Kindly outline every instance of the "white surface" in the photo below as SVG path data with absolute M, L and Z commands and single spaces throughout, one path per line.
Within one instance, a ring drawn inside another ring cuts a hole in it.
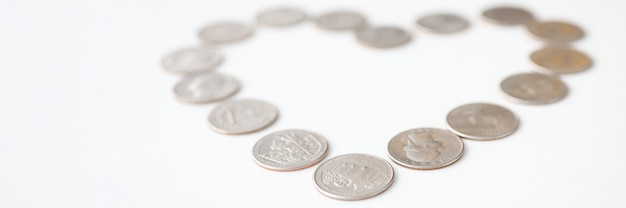
M 565 100 L 552 105 L 530 106 L 508 103 L 498 92 L 499 81 L 512 74 L 531 70 L 528 54 L 541 47 L 541 43 L 530 38 L 522 27 L 502 27 L 489 24 L 479 18 L 485 8 L 504 2 L 452 0 L 319 1 L 291 2 L 314 15 L 335 9 L 348 8 L 363 12 L 374 25 L 391 24 L 413 29 L 416 17 L 439 11 L 451 11 L 468 18 L 472 25 L 466 32 L 457 35 L 437 36 L 414 30 L 416 37 L 409 46 L 390 50 L 374 50 L 359 46 L 351 34 L 321 31 L 309 22 L 287 29 L 259 28 L 251 40 L 223 47 L 226 61 L 217 71 L 234 75 L 242 81 L 243 88 L 236 98 L 261 98 L 278 105 L 282 117 L 269 129 L 249 135 L 227 136 L 209 131 L 205 119 L 214 105 L 189 106 L 175 101 L 171 90 L 180 77 L 165 73 L 159 65 L 160 58 L 171 50 L 197 44 L 196 31 L 205 24 L 227 19 L 251 22 L 257 12 L 281 3 L 272 1 L 7 1 L 0 2 L 0 54 L 3 64 L 0 74 L 1 107 L 0 112 L 0 207 L 283 207 L 626 207 L 626 139 L 623 132 L 626 101 L 626 40 L 624 1 L 585 1 L 555 0 L 520 3 L 542 19 L 565 19 L 585 28 L 587 37 L 573 45 L 593 57 L 595 66 L 587 72 L 562 77 L 571 90 Z M 381 195 L 367 200 L 347 202 L 326 198 L 315 190 L 312 179 L 316 166 L 296 172 L 273 172 L 258 167 L 251 158 L 251 148 L 259 138 L 274 131 L 289 128 L 303 128 L 318 132 L 327 138 L 331 146 L 330 157 L 348 153 L 368 153 L 386 158 L 387 143 L 395 134 L 411 128 L 424 127 L 445 128 L 445 116 L 453 107 L 476 101 L 497 103 L 510 108 L 522 119 L 518 132 L 504 139 L 486 142 L 466 141 L 465 157 L 451 167 L 432 171 L 415 171 L 393 164 L 397 175 L 394 185 Z

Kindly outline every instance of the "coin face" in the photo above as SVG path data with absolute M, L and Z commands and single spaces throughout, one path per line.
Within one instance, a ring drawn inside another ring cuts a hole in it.
M 214 73 L 206 73 L 187 77 L 180 81 L 174 88 L 174 95 L 180 100 L 184 102 L 196 104 L 209 103 L 218 101 L 229 97 L 236 93 L 240 88 L 240 82 L 233 77 L 227 75 Z
M 527 25 L 527 28 L 530 34 L 538 39 L 546 42 L 555 43 L 566 43 L 574 41 L 580 39 L 584 36 L 584 31 L 579 27 L 573 24 L 565 22 L 557 21 L 548 21 L 546 22 L 532 22 Z
M 543 104 L 552 103 L 561 100 L 567 93 L 567 88 L 565 84 L 556 77 L 537 73 L 524 73 L 511 76 L 501 82 L 501 89 L 504 93 L 511 101 L 526 104 Z
M 485 103 L 473 103 L 460 106 L 452 110 L 447 116 L 447 123 L 450 130 L 461 137 L 478 140 L 491 140 L 504 137 L 514 132 L 518 125 L 518 117 L 511 111 L 498 105 Z
M 327 155 L 328 149 L 328 144 L 325 138 L 316 133 L 303 130 L 293 129 L 289 129 L 272 133 L 260 139 L 253 147 L 253 156 L 256 163 L 264 168 L 277 171 L 289 171 L 298 170 L 309 167 L 319 162 Z
M 412 39 L 409 33 L 401 28 L 384 26 L 382 27 L 373 27 L 362 30 L 357 33 L 357 40 L 363 45 L 375 48 L 391 48 L 396 47 L 407 44 Z
M 200 30 L 198 34 L 200 39 L 205 42 L 209 44 L 218 44 L 231 43 L 243 40 L 251 36 L 253 32 L 252 28 L 245 24 L 237 22 L 221 22 L 206 26 Z
M 306 19 L 306 15 L 302 10 L 294 8 L 288 7 L 280 7 L 266 10 L 260 13 L 257 17 L 257 23 L 268 26 L 279 27 L 287 26 L 296 24 L 301 22 Z
M 383 159 L 375 156 L 364 154 L 345 154 L 330 159 L 321 164 L 315 172 L 314 177 L 315 185 L 319 192 L 328 197 L 341 200 L 359 200 L 369 198 L 377 195 L 385 191 L 393 183 L 394 177 L 394 171 L 391 165 Z
M 484 19 L 488 21 L 496 24 L 505 25 L 517 25 L 526 24 L 534 20 L 534 16 L 529 12 L 521 8 L 513 7 L 498 7 L 485 10 L 482 15 Z
M 361 15 L 355 12 L 349 11 L 336 11 L 329 13 L 325 14 L 317 18 L 315 24 L 320 28 L 328 30 L 337 31 L 346 31 L 351 30 L 355 31 L 360 30 L 366 27 L 367 23 L 365 18 Z
M 423 30 L 435 33 L 452 33 L 461 31 L 465 29 L 469 26 L 469 22 L 466 20 L 458 16 L 450 14 L 435 14 L 420 18 L 417 22 L 417 26 Z
M 392 161 L 402 166 L 413 169 L 424 170 L 436 169 L 445 167 L 451 165 L 462 157 L 464 150 L 464 145 L 461 139 L 456 135 L 446 130 L 434 128 L 418 128 L 405 131 L 398 134 L 391 139 L 388 145 L 388 153 Z
M 166 70 L 170 72 L 182 74 L 195 74 L 209 72 L 213 71 L 218 65 L 222 63 L 223 59 L 222 54 L 215 50 L 216 49 L 199 47 L 200 48 L 187 48 L 178 50 L 164 56 L 161 61 L 162 67 Z
M 591 65 L 591 58 L 585 54 L 579 51 L 570 48 L 560 47 L 547 47 L 534 52 L 531 54 L 530 58 L 533 63 L 538 66 L 540 71 L 543 72 L 553 74 L 567 74 L 576 73 L 588 69 Z
M 267 127 L 273 123 L 278 118 L 278 109 L 269 103 L 264 101 L 252 99 L 242 99 L 240 100 L 233 100 L 224 102 L 219 106 L 213 109 L 208 118 L 209 127 L 216 132 L 226 134 L 241 134 L 254 132 Z

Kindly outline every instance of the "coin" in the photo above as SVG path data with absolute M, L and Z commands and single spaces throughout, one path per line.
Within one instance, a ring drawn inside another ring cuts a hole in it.
M 462 140 L 456 135 L 446 130 L 434 128 L 417 128 L 405 131 L 398 134 L 391 139 L 388 145 L 388 153 L 392 161 L 402 166 L 413 169 L 424 170 L 428 170 L 442 168 L 451 165 L 462 157 L 464 150 L 464 145 Z
M 197 48 L 190 48 L 180 49 L 168 54 L 162 58 L 161 63 L 163 68 L 168 71 L 176 73 L 185 74 L 195 74 L 200 73 L 209 72 L 215 69 L 218 65 L 222 63 L 223 57 L 221 53 L 211 48 L 199 47 Z
M 518 118 L 513 112 L 501 106 L 487 103 L 472 103 L 470 104 L 462 105 L 452 110 L 447 116 L 447 123 L 450 131 L 464 138 L 479 140 L 489 140 L 501 138 L 509 135 L 514 132 L 518 125 Z
M 301 22 L 306 19 L 306 15 L 302 10 L 294 8 L 288 7 L 277 7 L 279 8 L 274 8 L 263 11 L 256 17 L 257 23 L 268 26 L 279 27 L 287 26 L 296 24 Z
M 560 47 L 547 47 L 534 52 L 531 54 L 530 58 L 533 63 L 538 66 L 539 71 L 554 74 L 565 74 L 576 73 L 588 69 L 591 65 L 591 58 L 585 54 L 579 51 L 570 48 Z
M 364 154 L 358 154 L 354 153 L 337 156 L 322 163 L 315 172 L 314 177 L 315 186 L 319 192 L 328 197 L 340 200 L 359 200 L 369 198 L 377 195 L 385 191 L 392 185 L 394 178 L 394 171 L 391 165 L 383 159 L 375 156 Z
M 513 75 L 505 79 L 501 83 L 501 89 L 508 98 L 513 101 L 524 104 L 543 104 L 552 103 L 562 99 L 567 93 L 567 86 L 560 80 L 556 77 L 537 73 L 524 73 Z
M 406 44 L 411 41 L 411 37 L 408 32 L 400 28 L 385 26 L 380 27 L 374 27 L 365 29 L 357 33 L 357 40 L 363 45 L 375 48 L 388 48 L 397 47 Z
M 420 18 L 417 22 L 417 26 L 422 29 L 430 32 L 437 33 L 452 33 L 461 31 L 465 29 L 469 26 L 469 22 L 461 17 L 451 14 L 435 14 Z
M 206 73 L 187 77 L 180 81 L 174 88 L 174 95 L 180 100 L 184 102 L 198 104 L 215 102 L 229 97 L 236 93 L 240 88 L 240 82 L 233 77 L 227 75 L 214 73 Z
M 545 22 L 532 22 L 527 25 L 527 29 L 531 35 L 542 41 L 553 43 L 566 43 L 574 41 L 583 38 L 584 34 L 583 30 L 579 27 L 573 24 L 565 22 L 557 21 L 549 21 Z
M 331 12 L 323 15 L 317 18 L 315 22 L 318 27 L 323 29 L 335 31 L 346 31 L 351 30 L 355 31 L 360 30 L 366 27 L 367 23 L 365 17 L 355 12 L 349 11 L 334 11 L 336 12 Z
M 488 21 L 496 24 L 505 25 L 517 25 L 526 24 L 534 20 L 534 16 L 529 12 L 521 8 L 513 7 L 498 7 L 485 10 L 482 15 L 484 19 Z
M 213 109 L 208 118 L 209 127 L 216 132 L 224 134 L 241 134 L 255 132 L 267 127 L 273 123 L 278 118 L 278 109 L 273 105 L 264 101 L 253 99 L 243 99 L 239 100 L 232 100 L 224 102 L 219 106 Z
M 327 155 L 328 149 L 328 144 L 326 139 L 320 135 L 309 131 L 294 129 L 289 129 L 276 132 L 270 134 L 257 141 L 253 148 L 253 158 L 258 165 L 264 168 L 277 171 L 289 171 L 298 170 L 309 167 L 319 162 Z
M 252 28 L 244 23 L 234 22 L 221 22 L 206 26 L 201 29 L 198 34 L 200 39 L 205 42 L 211 44 L 218 44 L 231 43 L 243 40 L 251 36 L 253 32 Z

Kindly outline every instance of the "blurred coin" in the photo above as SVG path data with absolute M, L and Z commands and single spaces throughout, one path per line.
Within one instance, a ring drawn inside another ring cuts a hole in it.
M 483 18 L 488 21 L 496 24 L 505 25 L 519 25 L 528 23 L 534 20 L 534 16 L 529 12 L 521 8 L 511 7 L 498 7 L 492 8 L 487 10 L 483 12 Z
M 580 39 L 584 36 L 584 31 L 579 27 L 573 24 L 565 22 L 557 21 L 549 21 L 545 22 L 532 22 L 527 25 L 527 28 L 531 35 L 542 41 L 550 43 L 566 43 L 574 41 Z
M 532 53 L 530 57 L 531 61 L 538 66 L 540 71 L 548 73 L 557 74 L 567 74 L 579 72 L 588 69 L 591 65 L 591 58 L 585 54 L 579 51 L 570 48 L 562 47 L 546 47 Z
M 501 89 L 508 98 L 515 102 L 526 104 L 543 104 L 552 103 L 561 100 L 567 93 L 567 86 L 562 81 L 555 77 L 537 73 L 524 73 L 511 76 L 501 82 Z
M 306 15 L 302 10 L 294 8 L 288 7 L 277 7 L 279 8 L 274 8 L 263 11 L 257 16 L 257 23 L 268 26 L 279 27 L 287 26 L 296 24 L 301 22 L 306 19 Z
M 357 33 L 357 40 L 363 45 L 375 48 L 389 48 L 396 47 L 407 44 L 412 38 L 408 32 L 400 28 L 394 27 L 382 26 L 384 27 L 375 27 L 367 28 Z
M 315 186 L 319 192 L 328 197 L 340 200 L 359 200 L 369 198 L 377 195 L 383 192 L 389 188 L 393 182 L 394 178 L 394 171 L 391 165 L 383 159 L 375 156 L 364 154 L 345 154 L 330 159 L 321 164 L 315 172 L 314 177 Z
M 430 32 L 437 33 L 452 33 L 461 31 L 465 29 L 469 26 L 469 22 L 461 17 L 455 15 L 449 14 L 435 14 L 420 18 L 417 22 L 417 26 L 422 29 Z
M 206 43 L 211 44 L 216 44 L 231 43 L 243 40 L 251 36 L 254 30 L 249 26 L 245 24 L 237 22 L 220 22 L 206 26 L 200 30 L 198 34 L 200 39 Z
M 207 73 L 187 77 L 180 81 L 174 88 L 174 95 L 180 100 L 184 102 L 198 104 L 215 102 L 229 97 L 236 93 L 240 87 L 240 82 L 233 77 L 227 75 L 214 73 Z
M 418 128 L 405 131 L 398 134 L 391 139 L 388 145 L 388 153 L 392 161 L 402 166 L 413 169 L 424 170 L 436 169 L 445 167 L 451 165 L 462 157 L 464 150 L 464 145 L 462 140 L 456 135 L 446 130 L 434 128 Z
M 450 130 L 461 137 L 478 140 L 489 140 L 501 138 L 509 135 L 514 132 L 518 125 L 518 118 L 514 113 L 507 109 L 498 105 L 485 103 L 473 103 L 469 104 L 463 105 L 452 110 L 447 116 L 447 123 Z
M 278 109 L 273 105 L 264 101 L 252 99 L 243 99 L 239 100 L 232 100 L 224 102 L 219 106 L 213 109 L 208 118 L 209 127 L 216 132 L 224 134 L 241 134 L 254 132 L 267 127 L 277 119 L 278 115 Z
M 210 48 L 199 47 L 197 48 L 187 48 L 178 50 L 164 56 L 161 61 L 162 67 L 166 70 L 170 72 L 178 73 L 183 74 L 196 74 L 200 73 L 209 72 L 213 70 L 217 66 L 222 63 L 223 59 L 222 54 L 215 50 Z
M 253 158 L 257 164 L 264 168 L 277 171 L 289 171 L 298 170 L 312 166 L 323 159 L 326 155 L 328 151 L 328 144 L 325 138 L 318 134 L 304 130 L 292 129 L 272 133 L 258 140 L 253 148 Z
M 331 12 L 318 17 L 316 20 L 316 25 L 320 28 L 328 30 L 337 31 L 346 31 L 350 30 L 357 31 L 362 29 L 366 27 L 367 23 L 365 17 L 355 12 L 349 11 L 334 11 L 336 12 Z

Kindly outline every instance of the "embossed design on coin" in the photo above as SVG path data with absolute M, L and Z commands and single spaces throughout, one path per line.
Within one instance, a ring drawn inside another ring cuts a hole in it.
M 385 191 L 393 183 L 394 177 L 394 172 L 392 166 L 383 159 L 375 156 L 364 154 L 345 154 L 330 159 L 321 164 L 315 172 L 314 177 L 315 185 L 319 192 L 328 197 L 341 200 L 359 200 L 369 198 L 377 195 Z
M 535 37 L 540 40 L 548 42 L 557 43 L 566 43 L 574 41 L 580 39 L 584 36 L 584 31 L 579 27 L 573 24 L 565 22 L 557 21 L 549 21 L 545 22 L 532 22 L 527 25 L 527 28 L 531 35 Z
M 576 73 L 588 69 L 591 65 L 591 58 L 585 54 L 579 51 L 570 48 L 560 47 L 547 47 L 534 52 L 531 54 L 530 58 L 532 62 L 538 66 L 540 71 L 545 73 L 556 74 L 565 74 Z
M 317 18 L 315 24 L 320 28 L 328 30 L 337 31 L 343 31 L 352 30 L 356 31 L 365 28 L 367 24 L 365 17 L 355 12 L 349 11 L 336 11 L 329 13 L 325 14 Z
M 320 161 L 326 156 L 328 148 L 328 144 L 325 138 L 318 134 L 303 130 L 291 129 L 275 132 L 260 139 L 253 148 L 253 156 L 257 164 L 264 168 L 279 171 L 289 171 L 298 170 L 309 167 Z
M 493 8 L 486 10 L 483 14 L 484 19 L 488 21 L 496 24 L 505 25 L 515 25 L 526 24 L 534 20 L 534 16 L 528 11 L 521 8 L 511 7 L 496 7 L 498 8 Z
M 469 26 L 469 22 L 466 20 L 456 15 L 450 14 L 435 14 L 420 18 L 417 22 L 417 26 L 422 29 L 430 32 L 437 33 L 453 33 L 461 31 L 465 29 Z
M 411 41 L 411 37 L 408 32 L 400 28 L 394 27 L 382 26 L 384 27 L 374 27 L 365 29 L 357 33 L 357 40 L 362 44 L 370 47 L 377 48 L 388 48 L 397 47 L 406 44 Z
M 165 70 L 176 73 L 187 74 L 195 74 L 199 73 L 210 72 L 215 69 L 218 65 L 222 63 L 223 57 L 219 52 L 210 48 L 201 47 L 197 48 L 187 48 L 178 50 L 164 56 L 161 61 L 162 66 Z
M 299 23 L 306 19 L 306 15 L 302 10 L 294 8 L 288 7 L 278 7 L 280 8 L 275 8 L 263 11 L 257 17 L 257 23 L 264 25 L 276 27 L 280 27 L 292 25 Z
M 243 40 L 251 36 L 253 32 L 252 28 L 245 24 L 237 22 L 223 22 L 219 23 L 213 24 L 203 27 L 198 34 L 200 39 L 205 42 L 211 44 L 218 44 L 231 43 Z
M 214 73 L 208 73 L 206 74 L 201 74 L 187 77 L 180 81 L 174 88 L 174 95 L 180 100 L 184 102 L 198 104 L 215 102 L 230 97 L 238 91 L 240 87 L 240 83 L 233 77 L 227 75 Z
M 216 132 L 226 134 L 241 134 L 254 132 L 267 127 L 277 119 L 278 115 L 278 109 L 269 103 L 264 101 L 252 99 L 243 99 L 241 100 L 236 100 L 226 101 L 212 111 L 208 117 L 209 127 Z
M 461 137 L 478 140 L 491 140 L 501 138 L 511 134 L 515 131 L 518 125 L 518 119 L 513 112 L 503 107 L 497 105 L 485 103 L 473 103 L 460 106 L 452 110 L 447 116 L 447 123 L 450 130 Z
M 501 82 L 501 89 L 508 98 L 513 101 L 524 104 L 543 104 L 552 103 L 561 100 L 567 93 L 567 86 L 562 81 L 555 77 L 536 73 L 524 73 L 511 76 Z
M 461 158 L 463 154 L 464 145 L 461 139 L 456 135 L 443 129 L 431 128 L 419 128 L 408 130 L 400 133 L 393 137 L 388 144 L 388 153 L 392 161 L 402 166 L 413 169 L 426 170 L 442 168 L 452 164 Z

